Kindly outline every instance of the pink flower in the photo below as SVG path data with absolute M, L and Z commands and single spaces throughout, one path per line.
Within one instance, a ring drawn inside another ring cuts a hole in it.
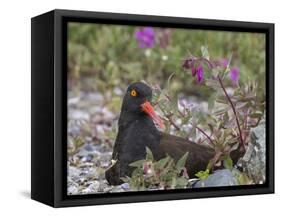
M 152 27 L 145 27 L 140 29 L 135 32 L 135 36 L 138 42 L 139 47 L 142 48 L 152 48 L 155 44 L 155 35 L 154 31 Z
M 239 77 L 240 72 L 238 67 L 233 67 L 232 69 L 231 67 L 230 73 L 231 74 L 229 74 L 232 81 L 232 83 L 235 87 L 238 83 Z
M 200 64 L 199 66 L 195 66 L 191 68 L 191 72 L 193 77 L 197 76 L 196 77 L 197 81 L 200 83 L 204 78 L 204 73 L 203 68 Z
M 197 74 L 196 72 L 197 78 L 197 80 L 199 83 L 203 80 L 204 76 L 203 68 L 200 64 L 197 68 Z

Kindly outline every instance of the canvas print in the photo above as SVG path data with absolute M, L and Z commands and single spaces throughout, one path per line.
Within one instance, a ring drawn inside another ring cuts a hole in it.
M 219 31 L 148 26 L 114 25 L 91 23 L 68 22 L 67 27 L 67 195 L 116 193 L 138 191 L 159 191 L 175 189 L 186 189 L 209 188 L 248 185 L 259 185 L 266 182 L 266 155 L 265 132 L 266 127 L 265 116 L 266 35 L 262 33 Z

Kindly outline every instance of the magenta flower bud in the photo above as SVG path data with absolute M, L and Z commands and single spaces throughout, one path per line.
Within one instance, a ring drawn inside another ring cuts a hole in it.
M 204 75 L 203 68 L 201 65 L 197 67 L 196 72 L 197 70 L 196 76 L 197 74 L 197 80 L 199 83 L 204 79 Z
M 239 77 L 240 72 L 238 67 L 233 67 L 232 69 L 231 67 L 230 73 L 231 74 L 229 74 L 232 81 L 232 83 L 235 87 L 238 83 Z
M 182 65 L 183 68 L 185 69 L 189 69 L 194 67 L 194 59 L 192 58 L 188 58 L 186 59 L 185 59 Z
M 197 72 L 197 68 L 196 67 L 192 67 L 191 71 L 192 73 L 193 78 L 195 76 Z

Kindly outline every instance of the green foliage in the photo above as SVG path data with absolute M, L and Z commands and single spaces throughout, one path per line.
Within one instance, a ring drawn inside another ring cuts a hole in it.
M 233 162 L 230 156 L 225 156 L 223 160 L 223 164 L 226 169 L 230 169 L 230 171 L 233 167 Z
M 127 177 L 123 178 L 122 177 L 123 181 L 130 183 L 130 187 L 134 190 L 161 189 L 165 189 L 186 188 L 188 185 L 188 176 L 186 170 L 185 165 L 188 155 L 188 153 L 185 154 L 175 163 L 173 159 L 169 156 L 166 157 L 157 161 L 155 161 L 152 153 L 150 149 L 146 147 L 146 159 L 141 160 L 131 163 L 130 166 L 135 168 L 133 172 L 131 177 Z
M 240 82 L 237 86 L 230 86 L 230 79 L 228 75 L 232 65 L 230 61 L 232 54 L 225 68 L 218 67 L 214 67 L 209 53 L 207 48 L 202 47 L 202 56 L 198 57 L 191 56 L 192 60 L 200 61 L 200 64 L 204 64 L 206 79 L 199 85 L 207 87 L 212 94 L 212 104 L 209 102 L 208 112 L 204 115 L 198 116 L 196 112 L 192 112 L 187 106 L 180 110 L 178 104 L 173 101 L 168 88 L 162 90 L 155 88 L 156 90 L 153 99 L 154 104 L 159 107 L 164 117 L 166 129 L 167 133 L 173 133 L 184 137 L 193 138 L 199 144 L 204 143 L 215 148 L 216 154 L 209 164 L 206 170 L 198 172 L 197 175 L 200 179 L 208 177 L 209 172 L 217 166 L 223 166 L 228 169 L 233 169 L 233 161 L 230 156 L 231 152 L 235 150 L 241 150 L 241 157 L 243 154 L 243 148 L 246 148 L 249 141 L 249 133 L 251 128 L 257 126 L 264 114 L 265 97 L 264 92 L 260 89 L 255 81 L 250 81 L 244 84 Z M 192 127 L 188 133 L 184 126 L 192 121 Z M 232 93 L 227 92 L 226 88 L 227 86 Z M 170 84 L 171 76 L 168 80 Z
M 209 169 L 204 170 L 206 171 L 200 171 L 195 174 L 195 176 L 199 178 L 200 180 L 204 180 L 208 178 L 210 172 Z
M 239 185 L 246 185 L 253 184 L 253 181 L 248 177 L 246 173 L 242 173 L 242 172 L 238 174 L 237 180 Z
M 180 171 L 186 168 L 185 167 L 185 166 L 188 155 L 188 152 L 186 153 L 180 158 L 176 164 L 176 167 L 178 171 Z

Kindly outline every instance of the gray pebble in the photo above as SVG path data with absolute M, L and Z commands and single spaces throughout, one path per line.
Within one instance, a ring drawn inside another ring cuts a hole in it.
M 229 186 L 238 185 L 238 183 L 235 177 L 230 170 L 226 169 L 221 169 L 223 170 L 218 170 L 216 171 L 207 178 L 208 179 L 197 181 L 193 186 L 194 188 L 205 187 L 214 187 L 225 186 Z

